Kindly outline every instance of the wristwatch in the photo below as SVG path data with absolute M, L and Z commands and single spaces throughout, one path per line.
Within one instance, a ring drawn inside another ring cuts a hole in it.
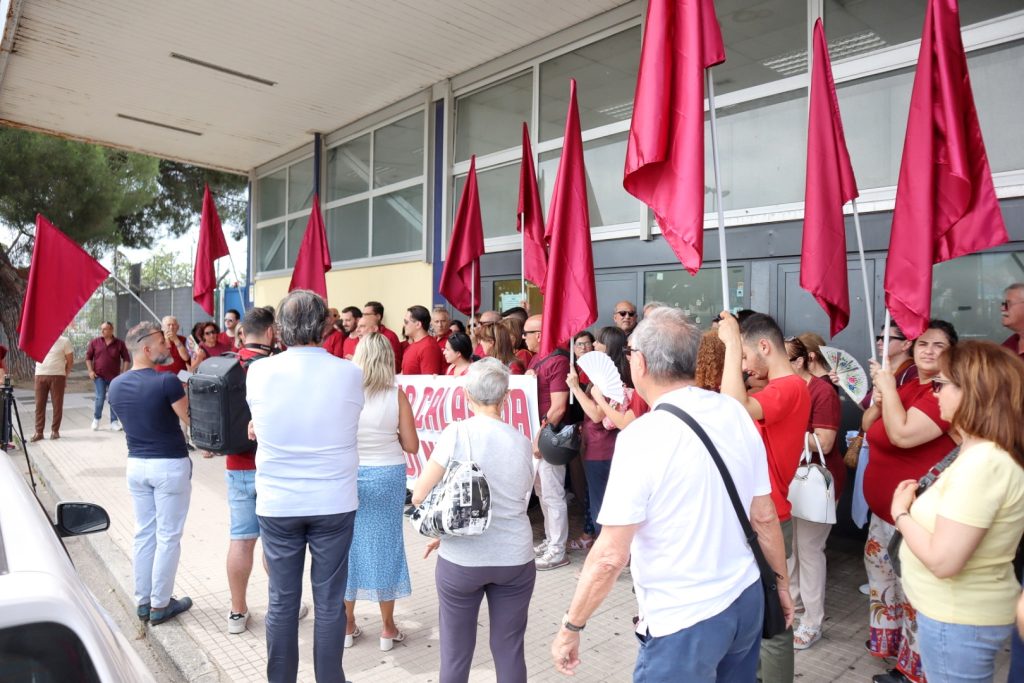
M 575 625 L 569 621 L 568 612 L 563 617 L 561 621 L 561 625 L 571 632 L 580 632 L 585 629 L 586 624 L 580 625 Z

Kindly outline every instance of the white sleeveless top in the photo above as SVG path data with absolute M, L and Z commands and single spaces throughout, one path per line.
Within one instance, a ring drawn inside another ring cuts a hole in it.
M 360 415 L 357 437 L 359 460 L 359 466 L 383 466 L 406 465 L 406 460 L 398 438 L 399 410 L 396 386 L 385 391 L 369 396 L 365 396 L 363 409 Z

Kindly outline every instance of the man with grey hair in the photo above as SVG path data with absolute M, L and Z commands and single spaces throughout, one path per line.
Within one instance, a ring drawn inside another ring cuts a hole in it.
M 313 660 L 318 683 L 343 683 L 342 657 L 346 626 L 344 599 L 357 498 L 358 455 L 356 445 L 359 418 L 363 405 L 362 371 L 349 361 L 335 357 L 319 345 L 328 310 L 322 298 L 309 290 L 294 290 L 281 301 L 277 315 L 281 338 L 288 350 L 249 366 L 247 377 L 247 398 L 252 414 L 251 432 L 256 441 L 256 511 L 269 577 L 269 602 L 266 618 L 268 660 L 267 675 L 269 681 L 295 681 L 298 667 L 298 624 L 305 552 L 308 545 L 312 557 L 311 576 L 315 614 Z
M 636 664 L 636 679 L 652 682 L 688 680 L 751 681 L 756 675 L 762 626 L 763 597 L 757 563 L 744 535 L 719 470 L 696 433 L 665 406 L 686 411 L 706 431 L 724 461 L 766 557 L 779 577 L 779 592 L 789 622 L 793 618 L 782 535 L 772 498 L 765 451 L 757 432 L 742 406 L 729 397 L 697 388 L 693 383 L 700 333 L 679 309 L 663 307 L 652 311 L 635 329 L 628 348 L 634 387 L 653 409 L 619 433 L 608 485 L 598 520 L 603 529 L 585 562 L 576 591 L 551 650 L 556 670 L 572 674 L 579 665 L 580 631 L 610 591 L 629 559 L 640 613 L 636 631 L 641 643 Z
M 193 605 L 189 597 L 175 598 L 171 596 L 180 556 L 180 542 L 190 502 L 192 466 L 179 423 L 188 424 L 188 399 L 177 376 L 157 372 L 156 368 L 167 362 L 171 353 L 164 330 L 153 322 L 142 322 L 128 331 L 126 339 L 133 364 L 130 370 L 114 378 L 109 388 L 109 404 L 120 420 L 126 436 L 128 449 L 127 480 L 132 499 L 136 524 L 133 555 L 134 583 L 138 617 L 156 626 L 189 609 Z
M 1003 345 L 1024 359 L 1024 283 L 1015 283 L 1004 289 L 1004 296 L 1001 305 L 1001 320 L 1003 325 L 1014 333 L 1002 343 Z

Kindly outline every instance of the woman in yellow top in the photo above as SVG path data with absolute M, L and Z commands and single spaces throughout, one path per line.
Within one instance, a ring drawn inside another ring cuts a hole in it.
M 1003 648 L 1012 631 L 1020 584 L 1013 575 L 1012 561 L 1024 528 L 1024 423 L 1020 411 L 1024 401 L 1024 361 L 992 342 L 970 341 L 956 345 L 941 357 L 942 372 L 933 382 L 943 419 L 950 421 L 961 441 L 960 455 L 916 501 L 917 481 L 901 481 L 894 494 L 891 511 L 896 527 L 905 537 L 900 553 L 904 591 L 916 611 L 923 669 L 929 682 L 993 680 L 996 654 Z

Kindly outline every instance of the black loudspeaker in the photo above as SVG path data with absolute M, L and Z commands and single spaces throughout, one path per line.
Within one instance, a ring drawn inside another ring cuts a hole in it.
M 195 374 L 190 377 L 188 384 L 190 430 L 192 441 L 197 448 L 216 453 L 227 454 L 245 453 L 255 449 L 256 443 L 248 438 L 248 425 L 252 417 L 246 399 L 246 373 L 238 358 L 232 355 L 208 358 L 200 364 Z

